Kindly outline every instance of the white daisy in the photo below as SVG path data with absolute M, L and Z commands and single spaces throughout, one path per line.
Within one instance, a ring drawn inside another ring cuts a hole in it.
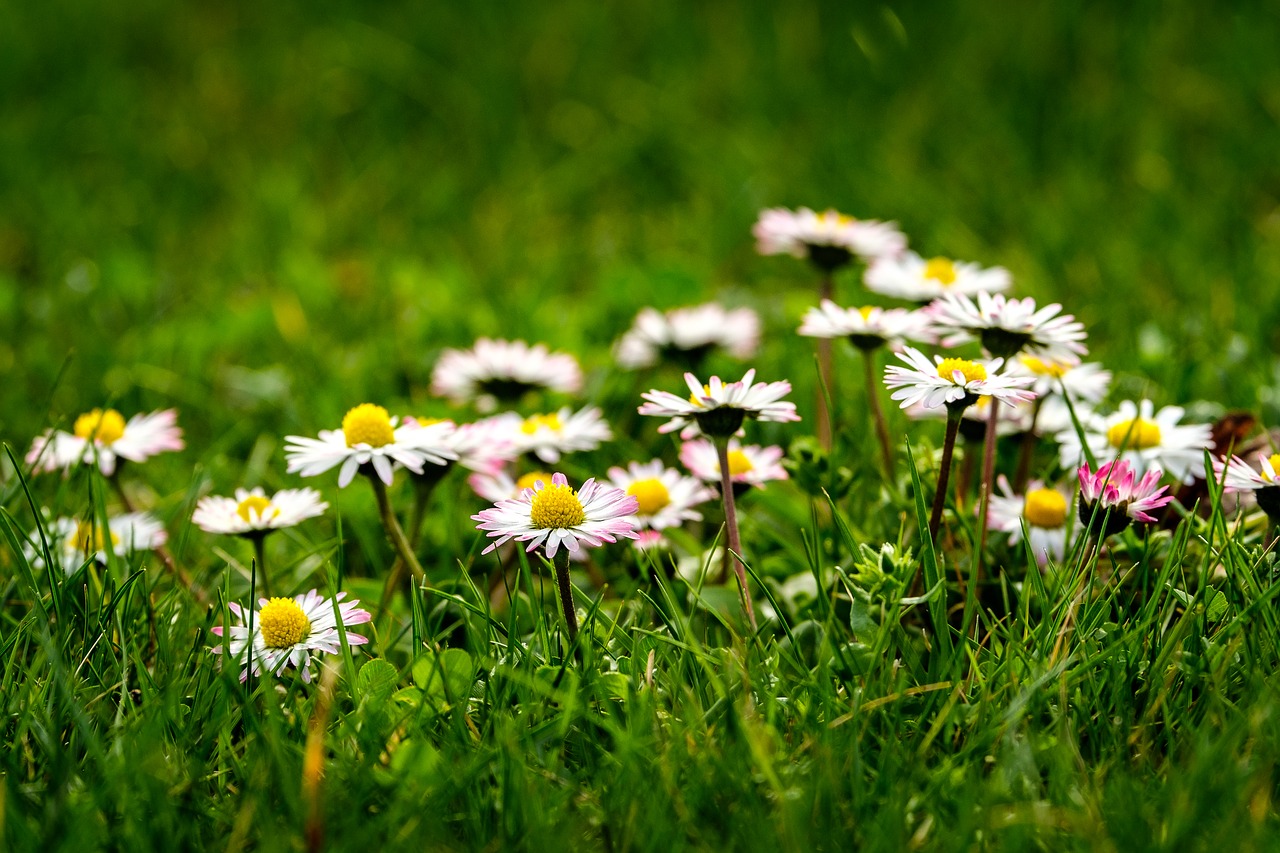
M 722 349 L 735 358 L 742 360 L 753 358 L 759 348 L 760 320 L 756 312 L 748 308 L 727 310 L 716 302 L 696 306 L 676 309 L 662 313 L 652 308 L 645 308 L 637 316 L 632 326 L 620 339 L 615 349 L 615 357 L 620 366 L 626 369 L 649 367 L 669 358 L 695 366 L 713 349 Z
M 658 530 L 679 526 L 683 521 L 699 521 L 703 516 L 692 507 L 716 498 L 717 494 L 697 479 L 682 474 L 674 468 L 668 468 L 659 458 L 647 463 L 630 462 L 627 469 L 612 467 L 608 472 L 612 485 L 637 499 L 636 527 Z
M 763 209 L 753 229 L 759 253 L 763 255 L 788 254 L 798 257 L 806 257 L 817 267 L 825 271 L 832 271 L 849 263 L 854 256 L 867 260 L 900 253 L 906 248 L 906 239 L 895 223 L 856 219 L 833 210 L 817 213 L 807 208 L 792 211 L 784 208 Z
M 515 403 L 530 391 L 540 389 L 576 394 L 582 387 L 582 372 L 574 356 L 564 353 L 551 353 L 544 344 L 530 345 L 523 341 L 511 341 L 480 338 L 471 350 L 446 349 L 442 353 L 432 373 L 431 392 L 460 404 L 475 400 L 481 410 L 492 410 L 498 401 Z
M 784 452 L 780 446 L 742 445 L 736 438 L 730 438 L 728 446 L 730 477 L 736 488 L 738 484 L 763 487 L 769 481 L 789 479 L 788 473 L 781 464 Z M 704 482 L 718 485 L 722 479 L 717 450 L 711 439 L 699 438 L 683 442 L 680 452 L 681 463 L 697 478 Z
M 341 654 L 341 641 L 335 609 L 336 603 L 344 629 L 372 621 L 372 613 L 358 608 L 359 601 L 343 602 L 345 591 L 327 599 L 314 590 L 294 597 L 262 598 L 250 618 L 238 603 L 232 602 L 227 606 L 239 623 L 229 626 L 227 639 L 213 646 L 212 651 L 217 654 L 227 653 L 242 668 L 240 681 L 247 680 L 252 665 L 252 672 L 256 677 L 264 671 L 277 676 L 289 665 L 298 670 L 305 682 L 312 678 L 312 664 L 319 653 Z M 349 631 L 344 632 L 348 646 L 368 644 L 368 638 Z M 216 626 L 211 631 L 218 637 L 224 637 L 223 626 Z
M 756 371 L 750 368 L 739 382 L 725 383 L 717 376 L 712 376 L 709 383 L 704 385 L 691 373 L 685 373 L 685 380 L 692 395 L 686 399 L 665 391 L 652 390 L 641 395 L 647 402 L 638 409 L 639 414 L 672 418 L 658 430 L 664 434 L 694 424 L 704 433 L 713 436 L 732 436 L 741 426 L 745 417 L 767 421 L 786 422 L 800 420 L 793 403 L 779 401 L 792 390 L 790 383 L 785 381 L 752 384 Z
M 1040 480 L 1030 482 L 1024 495 L 1015 494 L 1005 476 L 996 478 L 1000 493 L 991 495 L 988 518 L 988 528 L 1009 534 L 1009 544 L 1014 547 L 1021 541 L 1024 521 L 1028 532 L 1031 549 L 1039 565 L 1043 566 L 1050 560 L 1060 563 L 1067 550 L 1068 520 L 1072 498 L 1070 494 L 1059 489 L 1046 487 Z
M 979 292 L 975 300 L 964 294 L 945 294 L 925 308 L 945 346 L 954 346 L 976 339 L 992 354 L 1006 358 L 1024 352 L 1062 361 L 1078 362 L 1078 356 L 1088 352 L 1083 342 L 1086 337 L 1084 326 L 1071 315 L 1060 315 L 1061 305 L 1054 303 L 1038 310 L 1034 298 L 1009 299 L 1003 295 Z
M 344 488 L 365 465 L 387 485 L 391 484 L 395 463 L 421 475 L 426 464 L 445 465 L 457 458 L 457 454 L 446 446 L 445 438 L 455 430 L 455 425 L 447 421 L 425 426 L 398 424 L 383 407 L 366 403 L 347 411 L 340 430 L 321 430 L 318 439 L 296 436 L 286 436 L 287 471 L 306 477 L 320 474 L 340 465 L 339 486 Z
M 897 352 L 907 340 L 928 343 L 935 342 L 931 321 L 926 313 L 901 309 L 885 309 L 873 306 L 857 308 L 842 308 L 830 300 L 823 300 L 819 307 L 810 309 L 805 315 L 798 331 L 799 335 L 823 338 L 847 338 L 857 348 L 866 351 L 886 345 Z
M 1099 403 L 1108 394 L 1113 374 L 1096 363 L 1078 363 L 1076 359 L 1058 360 L 1021 353 L 1009 363 L 1009 372 L 1019 375 L 1029 375 L 1034 377 L 1033 389 L 1040 398 L 1049 398 L 1066 393 L 1070 397 L 1072 404 L 1078 406 L 1082 403 L 1092 405 Z
M 1259 465 L 1258 469 L 1253 468 L 1243 458 L 1233 455 L 1228 462 L 1215 458 L 1213 462 L 1216 478 L 1224 483 L 1226 491 L 1256 491 L 1264 489 L 1280 488 L 1280 454 L 1270 454 L 1264 451 L 1258 454 L 1257 458 Z
M 1205 424 L 1179 425 L 1185 412 L 1181 407 L 1167 406 L 1156 412 L 1150 400 L 1143 400 L 1139 403 L 1123 400 L 1115 413 L 1105 416 L 1094 413 L 1082 422 L 1089 448 L 1099 462 L 1121 459 L 1127 461 L 1138 476 L 1154 468 L 1159 468 L 1186 483 L 1204 475 L 1203 452 L 1213 446 L 1211 425 Z M 1079 436 L 1073 428 L 1059 433 L 1056 438 L 1060 445 L 1060 459 L 1063 466 L 1070 468 L 1080 464 L 1084 457 Z
M 904 410 L 917 403 L 929 408 L 957 405 L 970 406 L 983 396 L 989 396 L 1009 405 L 1033 399 L 1035 394 L 1026 388 L 1032 383 L 1031 378 L 998 374 L 1004 359 L 997 358 L 990 361 L 978 361 L 934 356 L 933 362 L 913 347 L 906 347 L 896 356 L 911 367 L 892 365 L 885 368 L 885 385 L 896 390 L 891 396 Z
M 470 470 L 480 472 L 495 472 L 517 457 L 519 453 L 512 438 L 509 420 L 500 416 L 482 419 L 472 423 L 454 423 L 455 428 L 442 437 L 442 444 L 456 455 L 458 464 Z M 453 423 L 447 419 L 405 416 L 401 421 L 402 425 L 408 427 L 426 427 L 445 422 Z
M 906 252 L 898 256 L 879 258 L 869 266 L 864 275 L 864 283 L 868 290 L 885 296 L 924 303 L 951 293 L 973 295 L 982 292 L 993 293 L 1007 290 L 1013 282 L 1008 271 L 1001 267 L 984 268 L 975 263 L 954 261 L 944 257 L 925 259 L 913 252 Z
M 237 489 L 234 498 L 219 496 L 207 496 L 200 499 L 191 520 L 203 530 L 210 533 L 254 537 L 275 530 L 293 526 L 306 519 L 322 515 L 329 507 L 318 492 L 309 488 L 281 490 L 268 498 L 261 486 L 251 490 Z
M 548 414 L 536 414 L 524 419 L 512 412 L 498 417 L 517 454 L 532 454 L 544 463 L 555 464 L 563 454 L 591 450 L 612 439 L 612 434 L 598 407 L 590 406 L 574 412 L 569 406 Z
M 79 463 L 96 461 L 104 475 L 113 476 L 120 458 L 139 463 L 158 453 L 183 450 L 182 430 L 176 425 L 177 412 L 172 409 L 136 415 L 126 421 L 116 409 L 94 409 L 76 418 L 72 432 L 50 431 L 35 439 L 25 461 L 37 472 L 66 470 Z
M 495 506 L 471 517 L 479 523 L 476 527 L 495 540 L 481 553 L 487 553 L 512 540 L 528 542 L 527 552 L 545 546 L 547 559 L 553 558 L 562 546 L 571 553 L 579 551 L 582 544 L 596 548 L 604 542 L 615 542 L 618 537 L 635 538 L 633 518 L 638 509 L 637 499 L 616 488 L 598 483 L 593 479 L 588 479 L 578 491 L 573 491 L 563 473 L 554 473 L 550 484 L 539 480 L 533 488 L 526 489 L 516 498 L 499 501 Z
M 659 552 L 671 550 L 671 542 L 660 530 L 640 530 L 631 544 L 634 550 L 641 552 Z
M 137 512 L 108 518 L 106 531 L 94 520 L 87 521 L 64 517 L 56 519 L 49 527 L 50 547 L 60 560 L 63 570 L 70 574 L 91 559 L 102 564 L 106 564 L 108 549 L 121 559 L 138 552 L 154 550 L 167 542 L 167 533 L 162 523 L 149 513 Z M 33 537 L 28 558 L 42 565 L 39 537 Z

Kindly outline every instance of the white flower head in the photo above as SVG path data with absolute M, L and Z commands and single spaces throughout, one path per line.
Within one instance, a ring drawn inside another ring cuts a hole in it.
M 443 351 L 432 373 L 431 392 L 460 404 L 475 400 L 480 410 L 491 411 L 499 401 L 515 403 L 530 391 L 544 389 L 556 392 L 576 393 L 582 388 L 582 373 L 576 358 L 566 353 L 552 352 L 543 344 L 530 345 L 523 341 L 511 341 L 480 338 L 470 350 L 447 349 Z
M 991 495 L 988 516 L 988 529 L 1008 533 L 1010 546 L 1015 546 L 1021 542 L 1024 522 L 1028 533 L 1031 550 L 1040 566 L 1050 561 L 1061 562 L 1066 552 L 1068 542 L 1069 518 L 1073 495 L 1060 489 L 1047 487 L 1040 480 L 1028 483 L 1025 494 L 1015 494 L 1005 476 L 1001 475 L 997 480 L 1000 493 Z
M 819 270 L 832 271 L 849 263 L 855 256 L 867 260 L 900 253 L 906 248 L 906 239 L 895 223 L 856 219 L 833 210 L 817 213 L 807 208 L 801 208 L 795 211 L 783 208 L 770 208 L 762 211 L 753 229 L 759 253 L 763 255 L 786 254 L 809 259 Z
M 886 345 L 893 350 L 900 350 L 906 340 L 933 344 L 936 340 L 930 319 L 926 313 L 898 308 L 888 309 L 872 306 L 856 308 L 842 308 L 830 300 L 823 300 L 819 307 L 810 309 L 805 315 L 798 333 L 803 336 L 823 338 L 847 338 L 857 348 L 867 351 Z
M 1203 453 L 1213 445 L 1211 425 L 1205 424 L 1179 424 L 1186 410 L 1176 406 L 1168 406 L 1156 411 L 1150 400 L 1143 400 L 1138 403 L 1123 400 L 1112 415 L 1091 414 L 1083 423 L 1089 448 L 1100 463 L 1118 459 L 1127 461 L 1136 475 L 1140 476 L 1153 469 L 1160 469 L 1185 483 L 1204 476 Z M 1079 435 L 1073 428 L 1059 433 L 1056 438 L 1060 445 L 1060 461 L 1064 467 L 1075 467 L 1085 460 Z
M 1111 385 L 1112 373 L 1096 363 L 1079 363 L 1078 359 L 1058 360 L 1022 354 L 1010 361 L 1009 372 L 1019 375 L 1028 375 L 1034 377 L 1032 388 L 1040 398 L 1060 397 L 1065 393 L 1074 405 L 1097 405 L 1106 395 Z
M 974 299 L 962 294 L 945 294 L 925 308 L 945 346 L 954 346 L 976 339 L 990 352 L 997 356 L 1008 357 L 1024 352 L 1074 364 L 1088 351 L 1083 342 L 1087 336 L 1083 325 L 1071 315 L 1060 315 L 1061 305 L 1055 303 L 1038 309 L 1033 298 L 1010 299 L 1003 295 L 980 292 Z
M 115 409 L 94 409 L 77 417 L 71 433 L 60 431 L 47 432 L 35 440 L 25 459 L 38 472 L 67 470 L 83 462 L 96 462 L 104 475 L 111 476 L 115 473 L 119 459 L 141 462 L 158 453 L 183 450 L 182 430 L 176 425 L 177 411 L 172 409 L 132 416 L 128 421 Z
M 525 488 L 518 497 L 498 501 L 496 505 L 471 517 L 479 523 L 476 528 L 495 540 L 481 553 L 487 553 L 512 540 L 528 543 L 526 550 L 532 551 L 545 545 L 547 558 L 553 558 L 562 546 L 572 554 L 585 545 L 596 548 L 605 542 L 615 542 L 618 537 L 635 538 L 634 516 L 638 509 L 638 500 L 621 490 L 589 479 L 575 492 L 562 473 L 554 473 L 550 483 L 540 480 L 531 488 Z
M 206 532 L 250 537 L 263 535 L 271 531 L 296 525 L 306 519 L 322 515 L 329 508 L 318 492 L 309 488 L 281 490 L 269 497 L 260 486 L 251 490 L 236 489 L 234 497 L 208 496 L 200 499 L 192 517 L 192 522 Z
M 608 472 L 612 485 L 637 499 L 638 506 L 635 517 L 635 526 L 639 529 L 661 530 L 678 526 L 685 521 L 698 521 L 703 517 L 694 507 L 717 497 L 716 493 L 696 478 L 687 476 L 673 468 L 668 468 L 659 458 L 647 463 L 630 462 L 627 469 L 612 467 Z
M 1035 394 L 1026 388 L 1033 382 L 1030 378 L 998 374 L 1004 360 L 978 361 L 935 356 L 932 362 L 924 355 L 910 346 L 896 356 L 910 366 L 889 365 L 885 370 L 885 385 L 895 390 L 891 398 L 898 401 L 904 410 L 918 403 L 927 408 L 956 405 L 972 406 L 980 397 L 989 396 L 1009 405 L 1034 399 Z
M 109 518 L 105 530 L 95 519 L 83 520 L 65 517 L 56 519 L 49 527 L 51 552 L 59 559 L 64 572 L 71 574 L 87 561 L 92 560 L 102 564 L 106 564 L 108 551 L 121 558 L 125 558 L 134 553 L 154 550 L 167 542 L 167 533 L 162 523 L 151 514 L 144 512 L 135 512 Z M 43 566 L 39 537 L 32 537 L 27 557 Z
M 759 348 L 760 320 L 756 312 L 748 308 L 726 309 L 715 302 L 696 306 L 676 309 L 662 313 L 652 308 L 645 308 L 637 316 L 632 326 L 620 339 L 615 349 L 615 359 L 626 370 L 653 366 L 666 359 L 673 359 L 696 366 L 711 350 L 719 349 L 740 360 L 752 359 Z
M 364 465 L 384 483 L 390 486 L 394 469 L 397 464 L 421 475 L 426 464 L 443 466 L 457 459 L 457 454 L 447 446 L 446 439 L 456 428 L 452 422 L 445 421 L 424 426 L 400 424 L 382 406 L 366 403 L 347 411 L 340 430 L 321 430 L 318 439 L 296 436 L 286 436 L 287 471 L 306 477 L 318 475 L 340 465 L 339 486 L 345 488 Z
M 980 292 L 992 293 L 1007 290 L 1013 282 L 1008 271 L 1001 267 L 984 268 L 975 263 L 955 261 L 944 257 L 925 259 L 911 251 L 900 255 L 880 258 L 870 265 L 864 275 L 864 282 L 868 290 L 889 297 L 923 303 L 951 294 L 975 295 Z
M 256 677 L 263 672 L 278 676 L 288 667 L 294 667 L 308 683 L 312 679 L 312 664 L 321 653 L 335 655 L 341 653 L 341 637 L 338 627 L 339 617 L 344 628 L 370 622 L 373 616 L 367 611 L 358 608 L 359 601 L 343 602 L 346 593 L 341 592 L 332 598 L 326 598 L 314 590 L 294 597 L 263 598 L 250 616 L 236 601 L 227 606 L 238 623 L 229 626 L 224 641 L 214 645 L 212 651 L 217 654 L 228 653 L 229 658 L 242 667 L 240 680 L 245 682 L 251 670 Z M 368 638 L 345 630 L 346 643 L 350 646 L 367 644 Z M 224 637 L 223 626 L 211 629 L 216 636 Z
M 1280 488 L 1280 455 L 1264 451 L 1257 454 L 1258 468 L 1253 468 L 1245 459 L 1234 455 L 1227 461 L 1215 458 L 1213 462 L 1216 479 L 1223 482 L 1225 489 L 1232 492 L 1247 491 L 1256 491 Z
M 766 482 L 789 479 L 788 473 L 781 463 L 784 453 L 780 446 L 743 445 L 735 438 L 730 438 L 728 445 L 728 457 L 731 482 L 735 485 L 764 487 Z M 711 439 L 697 438 L 683 442 L 680 452 L 680 461 L 695 477 L 704 482 L 719 485 L 721 481 L 721 473 L 717 449 Z
M 729 436 L 737 432 L 745 418 L 779 422 L 800 421 L 794 403 L 780 401 L 791 389 L 790 382 L 754 383 L 755 369 L 749 369 L 740 381 L 725 383 L 716 375 L 705 386 L 691 372 L 684 375 L 691 394 L 687 399 L 668 392 L 652 390 L 641 395 L 647 402 L 637 410 L 642 415 L 667 417 L 672 420 L 658 429 L 661 434 L 694 425 L 705 434 L 715 436 Z
M 441 436 L 442 445 L 455 454 L 458 465 L 477 472 L 495 472 L 517 457 L 519 452 L 512 438 L 509 420 L 501 416 L 482 419 L 472 423 L 455 423 L 454 428 Z M 400 423 L 407 427 L 428 427 L 445 422 L 454 423 L 447 419 L 405 416 Z
M 565 406 L 553 413 L 537 414 L 524 418 L 515 413 L 508 413 L 494 418 L 505 432 L 506 439 L 513 445 L 517 455 L 530 454 L 547 464 L 555 464 L 567 453 L 590 451 L 613 438 L 611 430 L 598 407 L 590 406 L 575 411 Z

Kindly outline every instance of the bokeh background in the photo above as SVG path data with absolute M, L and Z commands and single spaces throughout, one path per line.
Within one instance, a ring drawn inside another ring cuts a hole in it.
M 1276 422 L 1280 281 L 1280 4 L 1024 4 L 787 2 L 506 3 L 304 2 L 180 4 L 158 1 L 9 3 L 0 6 L 0 436 L 22 448 L 45 425 L 107 401 L 128 412 L 178 405 L 192 445 L 235 456 L 276 453 L 263 439 L 335 425 L 349 405 L 367 398 L 429 407 L 428 372 L 440 349 L 484 334 L 539 339 L 581 355 L 600 388 L 611 343 L 642 305 L 669 307 L 714 297 L 762 309 L 771 332 L 761 376 L 810 383 L 811 343 L 792 334 L 813 293 L 808 269 L 789 259 L 756 257 L 748 229 L 764 205 L 835 207 L 862 217 L 897 219 L 919 251 L 1009 266 L 1022 293 L 1060 302 L 1090 325 L 1094 354 L 1121 373 L 1121 393 L 1249 408 Z M 845 303 L 862 302 L 854 276 L 840 284 Z

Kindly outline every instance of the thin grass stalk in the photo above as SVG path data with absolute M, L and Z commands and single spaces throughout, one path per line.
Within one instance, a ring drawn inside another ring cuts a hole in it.
M 271 591 L 268 572 L 266 568 L 265 549 L 265 544 L 266 536 L 265 532 L 258 532 L 250 537 L 253 543 L 255 558 L 255 562 L 261 577 L 263 592 L 266 597 L 271 598 Z
M 827 404 L 826 394 L 831 394 L 834 400 L 834 365 L 832 341 L 828 338 L 819 338 L 817 342 L 817 354 L 821 381 L 815 395 L 815 415 L 817 436 L 823 449 L 828 451 L 832 450 L 833 434 L 832 414 Z M 819 285 L 819 302 L 833 298 L 834 293 L 834 277 L 832 272 L 828 270 L 822 273 Z

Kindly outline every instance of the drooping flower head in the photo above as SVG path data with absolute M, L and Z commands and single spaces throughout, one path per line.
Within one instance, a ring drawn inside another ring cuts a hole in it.
M 830 300 L 823 300 L 819 307 L 810 309 L 805 315 L 798 333 L 803 336 L 823 338 L 847 338 L 852 345 L 863 351 L 869 351 L 887 345 L 895 351 L 900 350 L 906 340 L 933 344 L 935 337 L 931 330 L 931 319 L 922 312 L 903 309 L 885 309 L 878 307 L 842 308 Z
M 789 479 L 789 474 L 781 463 L 785 451 L 779 446 L 743 445 L 735 438 L 729 438 L 728 457 L 730 478 L 736 492 L 742 487 L 757 486 L 763 488 L 768 481 Z M 684 442 L 680 449 L 680 462 L 697 478 L 703 482 L 718 485 L 722 479 L 717 449 L 711 440 L 704 438 L 696 438 Z
M 685 366 L 696 368 L 711 351 L 719 349 L 740 360 L 752 359 L 759 347 L 760 321 L 756 312 L 748 308 L 726 309 L 716 302 L 662 312 L 646 307 L 637 316 L 632 326 L 620 339 L 615 349 L 615 357 L 619 365 L 626 369 L 650 367 L 664 361 L 674 361 Z
M 982 292 L 993 293 L 1007 290 L 1013 282 L 1008 271 L 1001 267 L 984 268 L 975 263 L 954 261 L 944 257 L 934 257 L 926 260 L 914 252 L 906 252 L 897 256 L 881 257 L 869 266 L 864 276 L 864 282 L 868 290 L 889 297 L 923 303 L 954 293 L 972 296 Z
M 340 619 L 344 629 L 372 621 L 372 614 L 358 607 L 359 601 L 343 602 L 345 591 L 327 599 L 314 589 L 296 597 L 261 598 L 251 617 L 237 602 L 228 603 L 229 610 L 237 621 L 228 627 L 225 641 L 214 644 L 212 651 L 217 654 L 228 653 L 230 659 L 243 668 L 239 679 L 245 682 L 251 670 L 256 677 L 264 672 L 277 676 L 290 667 L 295 668 L 307 683 L 312 679 L 312 665 L 321 654 L 340 654 L 342 645 L 337 623 Z M 345 630 L 346 642 L 350 646 L 367 644 L 369 638 Z M 224 637 L 224 627 L 216 626 L 211 631 L 218 637 Z
M 647 463 L 630 462 L 627 469 L 611 467 L 608 473 L 613 486 L 636 498 L 638 506 L 635 516 L 636 528 L 660 530 L 678 526 L 685 521 L 699 521 L 703 516 L 693 507 L 717 497 L 716 493 L 696 478 L 687 476 L 673 468 L 668 468 L 659 458 Z
M 475 401 L 481 411 L 491 411 L 500 402 L 515 404 L 528 392 L 542 389 L 565 393 L 577 393 L 582 387 L 582 373 L 576 358 L 566 353 L 553 353 L 543 344 L 530 345 L 523 341 L 511 341 L 480 338 L 470 350 L 448 349 L 443 351 L 432 373 L 431 389 L 433 394 L 447 398 L 459 404 Z
M 754 383 L 755 370 L 750 368 L 739 382 L 724 383 L 718 376 L 712 376 L 708 384 L 702 384 L 693 373 L 685 373 L 685 380 L 692 394 L 687 399 L 668 392 L 652 390 L 641 395 L 647 402 L 638 409 L 639 414 L 671 418 L 668 423 L 659 428 L 659 432 L 664 433 L 692 426 L 709 436 L 727 437 L 736 433 L 746 418 L 780 422 L 799 421 L 794 403 L 780 401 L 791 389 L 790 382 Z
M 191 520 L 205 532 L 250 537 L 261 536 L 274 530 L 294 526 L 306 519 L 322 515 L 329 508 L 318 492 L 310 488 L 282 490 L 269 497 L 260 486 L 251 490 L 237 489 L 234 497 L 208 496 L 200 499 Z
M 1008 533 L 1010 546 L 1015 546 L 1022 541 L 1022 530 L 1025 523 L 1031 549 L 1039 565 L 1044 566 L 1050 559 L 1059 563 L 1064 557 L 1068 543 L 1068 519 L 1070 514 L 1071 496 L 1059 489 L 1046 487 L 1042 481 L 1030 481 L 1024 494 L 1015 494 L 1006 477 L 1002 475 L 996 479 L 1000 492 L 991 495 L 988 519 L 988 529 Z
M 182 430 L 176 425 L 176 410 L 171 409 L 133 416 L 127 422 L 117 409 L 94 409 L 77 417 L 72 432 L 50 431 L 35 439 L 25 459 L 38 472 L 66 470 L 82 462 L 96 462 L 105 477 L 115 474 L 119 458 L 140 463 L 157 453 L 183 450 Z
M 1105 463 L 1094 473 L 1086 461 L 1078 470 L 1080 489 L 1079 520 L 1088 529 L 1091 523 L 1103 526 L 1098 531 L 1102 539 L 1123 531 L 1134 521 L 1151 523 L 1158 520 L 1149 513 L 1160 509 L 1173 501 L 1173 496 L 1165 494 L 1167 487 L 1158 485 L 1164 474 L 1159 468 L 1150 468 L 1139 480 L 1128 460 L 1121 459 Z
M 1022 352 L 1076 364 L 1087 349 L 1083 343 L 1086 337 L 1084 326 L 1071 315 L 1060 315 L 1061 305 L 1053 304 L 1038 309 L 1033 298 L 1010 299 L 1003 295 L 980 292 L 975 299 L 962 294 L 945 294 L 925 308 L 932 318 L 936 332 L 943 338 L 944 346 L 954 346 L 976 339 L 993 355 L 1008 358 Z
M 906 239 L 895 223 L 856 219 L 833 210 L 817 213 L 807 208 L 792 211 L 784 208 L 770 208 L 762 211 L 753 229 L 759 253 L 763 255 L 786 254 L 809 259 L 813 265 L 826 272 L 831 272 L 848 264 L 855 256 L 867 260 L 900 253 L 906 248 Z
M 109 551 L 121 559 L 140 552 L 155 550 L 167 542 L 167 533 L 162 523 L 150 513 L 134 512 L 109 518 L 105 528 L 94 519 L 57 518 L 49 527 L 51 549 L 66 573 L 71 574 L 90 559 L 106 565 Z M 32 539 L 27 557 L 42 562 L 39 539 Z
M 456 429 L 452 422 L 445 421 L 424 426 L 401 424 L 381 406 L 365 403 L 348 410 L 339 430 L 321 430 L 318 439 L 296 436 L 286 436 L 287 471 L 306 477 L 318 475 L 340 465 L 339 486 L 344 488 L 365 465 L 365 472 L 375 474 L 384 484 L 391 485 L 394 466 L 398 464 L 417 474 L 422 474 L 426 464 L 443 466 L 456 459 L 458 454 L 447 446 L 446 438 Z
M 545 546 L 547 558 L 553 558 L 562 546 L 571 553 L 579 551 L 582 545 L 597 547 L 604 542 L 615 542 L 618 537 L 635 538 L 635 527 L 632 518 L 638 510 L 638 500 L 622 490 L 588 479 L 577 492 L 570 487 L 564 474 L 554 473 L 549 482 L 540 480 L 514 498 L 501 500 L 493 507 L 473 516 L 479 529 L 495 540 L 481 553 L 488 553 L 511 540 L 528 542 L 527 552 Z
M 885 385 L 895 390 L 891 398 L 899 401 L 903 410 L 919 403 L 927 408 L 972 406 L 980 397 L 988 396 L 1010 405 L 1034 399 L 1034 392 L 1028 390 L 1032 378 L 998 374 L 1004 360 L 979 361 L 935 356 L 932 362 L 921 352 L 909 346 L 896 356 L 910 366 L 889 365 L 885 370 Z
M 1138 402 L 1122 401 L 1112 415 L 1091 414 L 1083 421 L 1086 441 L 1096 460 L 1123 458 L 1140 474 L 1156 467 L 1186 483 L 1204 475 L 1203 453 L 1212 446 L 1212 427 L 1207 424 L 1179 424 L 1186 410 L 1176 406 L 1167 406 L 1156 412 L 1150 399 Z M 1077 466 L 1084 456 L 1079 435 L 1074 429 L 1066 429 L 1055 437 L 1060 445 L 1060 458 L 1064 467 Z

